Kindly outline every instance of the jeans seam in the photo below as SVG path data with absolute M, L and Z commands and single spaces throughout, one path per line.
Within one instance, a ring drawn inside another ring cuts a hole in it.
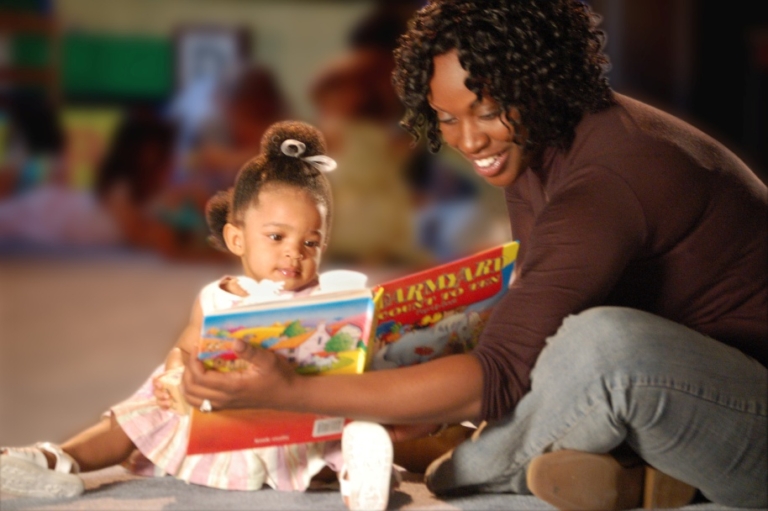
M 674 391 L 694 397 L 708 402 L 717 406 L 741 413 L 763 417 L 768 417 L 768 411 L 760 403 L 755 403 L 754 410 L 749 410 L 750 406 L 738 407 L 727 403 L 723 403 L 718 400 L 690 391 L 690 389 L 682 388 L 678 385 L 674 384 L 668 385 L 643 381 L 633 378 L 628 382 L 636 387 L 663 389 L 669 391 Z M 618 389 L 614 383 L 608 386 L 611 392 Z M 622 387 L 618 390 L 624 390 Z

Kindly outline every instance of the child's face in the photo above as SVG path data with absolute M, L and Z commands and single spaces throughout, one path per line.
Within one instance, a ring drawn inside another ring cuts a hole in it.
M 224 231 L 225 239 L 230 250 L 241 258 L 245 274 L 256 280 L 267 279 L 284 283 L 284 290 L 296 290 L 312 283 L 316 278 L 322 254 L 326 247 L 326 209 L 319 205 L 309 193 L 298 188 L 287 186 L 268 187 L 260 192 L 257 205 L 253 205 L 247 209 L 241 226 L 227 224 Z

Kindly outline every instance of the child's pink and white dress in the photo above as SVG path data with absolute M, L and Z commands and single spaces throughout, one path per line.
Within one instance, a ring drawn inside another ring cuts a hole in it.
M 139 475 L 171 475 L 188 482 L 222 489 L 243 490 L 257 490 L 266 485 L 279 490 L 305 490 L 313 477 L 326 465 L 338 472 L 342 461 L 339 441 L 332 441 L 251 449 L 211 454 L 187 455 L 186 450 L 190 424 L 190 415 L 182 415 L 172 410 L 163 410 L 157 405 L 153 390 L 153 378 L 164 373 L 164 364 L 157 368 L 133 396 L 111 408 L 111 412 L 121 427 L 149 463 L 139 463 L 131 469 Z M 248 297 L 237 296 L 222 289 L 223 278 L 204 287 L 200 294 L 202 310 L 206 313 L 252 302 Z M 237 277 L 238 284 L 249 293 L 260 285 L 247 277 Z M 299 293 L 280 292 L 279 299 L 312 293 L 313 288 Z

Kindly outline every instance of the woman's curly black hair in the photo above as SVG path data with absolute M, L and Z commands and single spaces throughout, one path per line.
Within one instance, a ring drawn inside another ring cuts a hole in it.
M 605 73 L 610 64 L 603 50 L 606 36 L 597 27 L 599 18 L 579 0 L 434 0 L 415 15 L 395 52 L 396 66 L 392 80 L 407 111 L 401 125 L 417 139 L 422 132 L 426 134 L 430 150 L 436 152 L 442 146 L 435 112 L 428 105 L 429 83 L 433 73 L 433 57 L 456 49 L 461 64 L 468 72 L 467 88 L 479 96 L 489 96 L 506 112 L 513 107 L 519 110 L 522 124 L 528 129 L 530 145 L 540 148 L 551 146 L 567 149 L 572 143 L 575 128 L 585 112 L 597 112 L 614 103 Z
M 248 207 L 257 204 L 260 192 L 269 186 L 288 186 L 307 191 L 326 211 L 326 226 L 330 226 L 333 204 L 330 181 L 321 171 L 301 158 L 326 154 L 327 150 L 324 137 L 318 129 L 306 123 L 295 121 L 283 121 L 271 125 L 262 137 L 260 154 L 247 162 L 239 171 L 233 188 L 219 192 L 209 199 L 206 206 L 206 217 L 211 235 L 208 239 L 214 247 L 224 251 L 228 251 L 223 236 L 224 226 L 228 223 L 238 224 L 242 222 L 244 214 Z M 282 149 L 282 143 L 290 139 L 295 140 L 304 145 L 304 150 L 295 156 L 285 154 Z

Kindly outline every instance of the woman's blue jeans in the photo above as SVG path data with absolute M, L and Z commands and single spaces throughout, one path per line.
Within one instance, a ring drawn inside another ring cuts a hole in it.
M 557 333 L 549 339 L 532 372 L 532 388 L 508 417 L 487 424 L 473 438 L 456 447 L 451 456 L 432 465 L 427 473 L 427 484 L 436 494 L 465 488 L 481 492 L 529 493 L 524 474 L 531 459 L 543 453 L 565 449 L 605 454 L 624 442 L 653 467 L 699 489 L 709 501 L 736 507 L 768 507 L 768 369 L 742 352 L 671 321 L 637 310 L 614 307 L 598 307 L 567 318 Z

